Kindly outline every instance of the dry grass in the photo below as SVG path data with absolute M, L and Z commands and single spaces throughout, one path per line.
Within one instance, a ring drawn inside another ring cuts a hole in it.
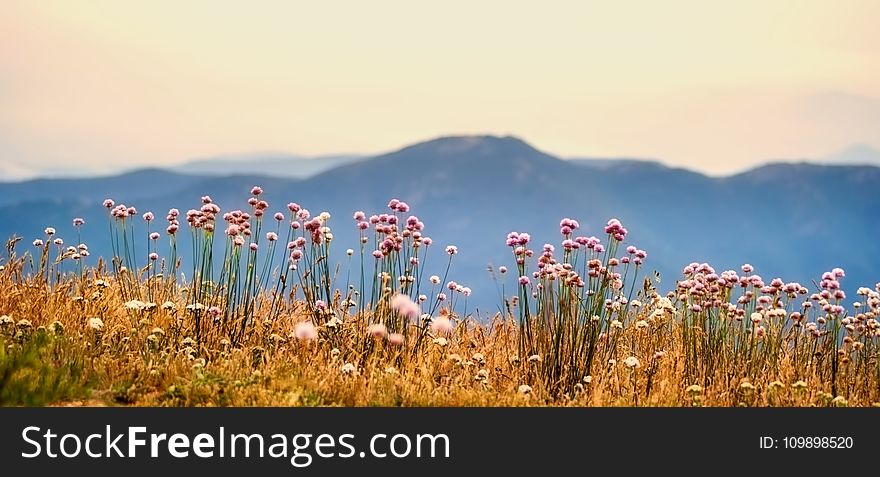
M 109 277 L 101 279 L 107 286 L 89 283 L 82 298 L 71 296 L 69 285 L 49 287 L 37 280 L 16 281 L 14 268 L 6 267 L 0 276 L 0 308 L 11 320 L 0 326 L 3 344 L 0 403 L 41 405 L 83 401 L 90 405 L 188 406 L 506 406 L 535 405 L 590 406 L 781 406 L 876 405 L 880 398 L 876 373 L 845 364 L 838 397 L 831 395 L 830 383 L 817 373 L 795 367 L 790 356 L 780 356 L 775 367 L 766 366 L 747 379 L 735 370 L 719 369 L 699 381 L 702 391 L 695 391 L 686 375 L 679 321 L 669 318 L 656 326 L 668 329 L 662 336 L 665 355 L 648 366 L 630 369 L 622 362 L 633 354 L 629 343 L 644 344 L 656 338 L 632 325 L 622 330 L 613 365 L 606 362 L 593 366 L 590 383 L 583 382 L 553 397 L 538 378 L 545 359 L 524 365 L 511 358 L 516 347 L 516 326 L 510 318 L 483 325 L 469 321 L 459 322 L 443 346 L 432 341 L 413 356 L 411 347 L 396 347 L 367 335 L 365 321 L 352 316 L 333 331 L 321 326 L 318 340 L 301 342 L 294 337 L 294 324 L 309 317 L 286 313 L 273 320 L 258 320 L 242 342 L 234 347 L 224 338 L 194 342 L 192 313 L 184 311 L 185 302 L 177 301 L 177 310 L 161 309 L 134 311 L 125 308 L 117 282 Z M 99 331 L 89 326 L 89 317 L 101 316 L 104 327 Z M 346 362 L 357 368 L 349 375 L 342 370 Z M 531 392 L 521 392 L 520 386 L 530 382 Z M 477 379 L 481 370 L 487 371 L 486 380 Z M 35 376 L 43 376 L 47 381 L 36 383 Z M 12 360 L 30 354 L 31 359 Z

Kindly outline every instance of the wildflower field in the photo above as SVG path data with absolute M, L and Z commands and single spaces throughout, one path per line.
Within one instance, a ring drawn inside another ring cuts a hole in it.
M 477 314 L 467 308 L 471 289 L 455 281 L 456 244 L 433 244 L 423 223 L 403 200 L 390 200 L 387 210 L 372 216 L 359 210 L 343 220 L 290 203 L 275 213 L 256 186 L 239 210 L 224 211 L 207 196 L 186 214 L 172 208 L 162 217 L 106 199 L 108 223 L 94 224 L 73 218 L 73 227 L 105 227 L 113 256 L 95 257 L 78 237 L 62 237 L 50 226 L 41 238 L 10 238 L 0 267 L 0 405 L 277 406 L 880 406 L 880 324 L 880 284 L 847 297 L 841 286 L 845 270 L 830 270 L 809 286 L 758 275 L 751 265 L 719 272 L 707 263 L 689 263 L 675 283 L 659 284 L 651 271 L 648 253 L 629 243 L 625 226 L 613 218 L 594 236 L 583 235 L 576 219 L 562 218 L 559 243 L 536 245 L 524 230 L 496 239 L 510 250 L 509 263 L 488 269 L 499 288 L 497 314 Z M 338 250 L 333 246 L 335 233 L 359 236 L 359 249 Z M 187 234 L 186 246 L 177 247 L 182 234 Z

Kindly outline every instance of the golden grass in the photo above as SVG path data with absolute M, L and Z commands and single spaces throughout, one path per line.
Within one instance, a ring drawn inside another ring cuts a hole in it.
M 42 278 L 23 274 L 23 259 L 7 262 L 0 274 L 0 331 L 0 405 L 69 404 L 155 406 L 712 406 L 877 406 L 880 401 L 876 350 L 842 361 L 837 376 L 837 397 L 830 394 L 832 387 L 824 370 L 793 362 L 794 357 L 779 347 L 771 359 L 755 357 L 745 370 L 742 361 L 717 359 L 711 368 L 701 368 L 697 377 L 685 370 L 687 360 L 682 321 L 673 314 L 652 314 L 649 306 L 632 311 L 613 348 L 600 350 L 610 359 L 594 360 L 588 379 L 554 393 L 539 379 L 548 357 L 530 360 L 517 358 L 517 326 L 512 318 L 497 316 L 487 325 L 453 316 L 457 327 L 442 341 L 431 335 L 418 351 L 412 350 L 418 328 L 407 331 L 407 343 L 398 347 L 368 334 L 368 314 L 349 315 L 335 329 L 320 325 L 317 341 L 298 341 L 293 333 L 296 323 L 311 318 L 300 302 L 290 303 L 272 320 L 263 299 L 244 337 L 234 346 L 220 334 L 208 334 L 196 344 L 193 320 L 183 293 L 158 297 L 156 306 L 138 310 L 125 307 L 120 282 L 106 275 L 96 279 L 97 269 L 50 284 Z M 640 364 L 632 369 L 623 362 L 632 355 Z M 634 324 L 642 319 L 651 321 L 647 330 Z M 172 301 L 176 308 L 161 307 L 165 299 Z M 655 350 L 663 350 L 662 358 L 654 359 Z M 88 320 L 98 317 L 101 325 Z

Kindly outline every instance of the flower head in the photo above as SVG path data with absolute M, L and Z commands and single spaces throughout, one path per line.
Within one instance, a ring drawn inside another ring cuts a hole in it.
M 441 316 L 431 321 L 431 330 L 436 334 L 444 334 L 448 333 L 452 331 L 454 325 L 450 319 L 444 316 Z
M 392 309 L 401 315 L 409 319 L 413 319 L 417 317 L 421 314 L 420 306 L 407 295 L 399 293 L 392 297 L 390 305 Z
M 395 346 L 398 346 L 403 345 L 405 338 L 404 340 L 404 335 L 399 333 L 392 333 L 388 335 L 388 339 L 389 343 Z
M 357 374 L 357 368 L 351 363 L 346 363 L 340 368 L 340 372 L 344 375 L 352 375 Z
M 103 330 L 104 326 L 104 324 L 102 320 L 98 317 L 93 317 L 88 320 L 88 327 L 94 331 L 99 332 Z
M 639 359 L 634 356 L 629 356 L 631 357 L 627 357 L 624 361 L 624 365 L 631 369 L 635 369 L 641 366 Z
M 294 335 L 298 340 L 303 341 L 312 341 L 318 339 L 318 333 L 316 327 L 309 321 L 301 322 L 296 325 L 294 329 Z
M 374 323 L 369 326 L 367 330 L 372 337 L 376 339 L 384 339 L 387 335 L 387 329 L 385 325 L 380 323 Z

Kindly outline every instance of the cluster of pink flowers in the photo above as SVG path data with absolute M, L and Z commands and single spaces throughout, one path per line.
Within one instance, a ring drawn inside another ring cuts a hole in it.
M 532 238 L 527 233 L 511 232 L 507 235 L 506 243 L 512 250 L 521 275 L 517 282 L 523 287 L 530 285 L 533 278 L 537 282 L 532 293 L 536 298 L 539 291 L 544 289 L 545 283 L 556 281 L 571 287 L 587 288 L 582 273 L 593 279 L 601 277 L 609 281 L 613 290 L 621 290 L 623 286 L 623 275 L 613 269 L 619 265 L 633 263 L 638 267 L 648 255 L 645 251 L 632 247 L 627 249 L 627 255 L 619 259 L 611 256 L 605 264 L 596 256 L 606 251 L 599 238 L 592 236 L 572 236 L 574 232 L 580 228 L 579 222 L 571 218 L 563 218 L 559 224 L 562 241 L 563 258 L 560 262 L 555 255 L 555 247 L 551 244 L 544 245 L 537 261 L 537 270 L 524 275 L 526 260 L 534 255 L 534 251 L 526 247 Z M 622 240 L 627 232 L 616 219 L 612 219 L 606 229 L 614 240 Z M 579 273 L 572 264 L 577 263 L 577 251 L 583 250 L 588 254 L 584 269 Z M 596 291 L 591 289 L 586 292 L 591 295 Z
M 574 230 L 578 229 L 580 226 L 576 220 L 568 218 L 563 218 L 560 222 L 560 232 L 564 237 L 568 238 Z
M 409 211 L 410 209 L 409 205 L 405 202 L 401 201 L 395 198 L 389 201 L 388 206 L 392 211 L 396 212 L 405 213 Z
M 175 208 L 170 208 L 166 216 L 166 221 L 169 222 L 165 232 L 169 235 L 175 235 L 179 228 L 180 223 L 178 219 L 180 214 L 179 210 Z
M 408 241 L 415 248 L 422 246 L 429 246 L 433 243 L 431 238 L 423 235 L 424 223 L 416 216 L 408 216 L 401 231 L 399 218 L 395 213 L 407 213 L 410 209 L 408 204 L 397 199 L 392 199 L 388 204 L 389 209 L 394 213 L 373 215 L 367 219 L 364 212 L 358 211 L 353 215 L 357 228 L 362 231 L 366 230 L 371 223 L 379 240 L 379 247 L 371 253 L 375 259 L 379 259 L 395 252 L 400 252 Z M 418 261 L 417 256 L 410 260 L 411 265 L 417 265 Z M 361 243 L 367 243 L 367 237 L 362 234 Z
M 304 221 L 303 224 L 304 229 L 308 232 L 313 243 L 318 244 L 323 243 L 326 237 L 326 234 L 324 222 L 320 216 L 316 216 Z
M 303 209 L 299 204 L 294 202 L 287 203 L 288 210 L 296 217 Z M 294 229 L 298 228 L 299 224 L 293 219 L 290 226 Z M 306 211 L 306 215 L 308 216 L 308 211 Z M 295 226 L 292 224 L 298 224 Z
M 555 248 L 552 244 L 545 244 L 541 255 L 539 256 L 537 266 L 538 270 L 533 273 L 533 277 L 538 280 L 559 280 L 567 285 L 576 287 L 583 288 L 586 284 L 570 263 L 559 263 L 554 256 Z M 544 287 L 540 283 L 539 288 Z
M 455 281 L 449 281 L 446 286 L 449 291 L 460 293 L 466 297 L 470 296 L 472 292 L 471 288 L 464 286 L 460 284 Z
M 604 251 L 604 247 L 599 239 L 593 236 L 587 237 L 579 236 L 574 239 L 565 239 L 562 243 L 563 249 L 567 251 L 572 251 L 577 250 L 583 247 L 586 249 L 591 250 L 597 253 L 601 253 Z
M 292 241 L 288 242 L 287 248 L 289 251 L 289 266 L 291 270 L 295 270 L 298 264 L 299 260 L 301 260 L 304 254 L 302 250 L 306 243 L 306 239 L 303 237 L 298 237 Z
M 853 317 L 846 316 L 846 310 L 841 303 L 847 296 L 840 288 L 839 279 L 844 276 L 844 271 L 838 268 L 823 274 L 819 292 L 810 294 L 808 299 L 801 302 L 801 311 L 787 312 L 786 305 L 798 298 L 809 294 L 809 290 L 798 282 L 785 282 L 780 278 L 774 278 L 767 284 L 760 275 L 754 274 L 754 268 L 749 263 L 742 266 L 742 277 L 732 270 L 723 271 L 719 276 L 712 267 L 705 263 L 693 263 L 683 268 L 684 279 L 677 283 L 678 300 L 689 304 L 691 312 L 700 312 L 716 308 L 738 321 L 743 320 L 746 314 L 746 307 L 754 302 L 754 307 L 750 317 L 756 337 L 761 338 L 765 332 L 763 323 L 766 318 L 788 317 L 795 327 L 805 327 L 806 331 L 816 338 L 826 335 L 830 330 L 823 328 L 831 317 L 841 319 L 841 323 L 850 335 L 856 332 L 871 332 L 871 322 L 880 306 L 880 294 L 874 294 L 879 298 L 868 313 L 860 313 Z M 823 313 L 814 322 L 804 323 L 807 311 L 815 307 Z M 726 299 L 737 286 L 742 290 L 740 296 L 730 304 Z M 869 289 L 860 289 L 865 296 L 873 294 Z M 846 336 L 843 342 L 853 342 L 853 336 Z M 858 310 L 862 304 L 858 303 L 854 305 Z
M 840 287 L 839 279 L 845 276 L 844 270 L 840 268 L 836 268 L 829 272 L 825 272 L 819 285 L 822 290 L 810 296 L 810 300 L 817 303 L 821 310 L 830 315 L 841 316 L 845 313 L 845 308 L 839 303 L 846 298 L 846 294 Z
M 685 266 L 682 272 L 685 278 L 677 283 L 678 295 L 679 300 L 683 302 L 691 302 L 689 309 L 693 312 L 700 312 L 709 308 L 718 308 L 726 304 L 721 295 L 722 289 L 732 289 L 738 282 L 735 272 L 729 271 L 724 272 L 724 278 L 718 275 L 713 267 L 707 263 L 699 263 L 695 262 Z M 740 319 L 744 316 L 744 311 L 739 311 L 736 316 Z M 762 282 L 758 276 L 757 281 Z
M 353 216 L 354 221 L 355 219 L 357 229 L 361 232 L 361 243 L 366 243 L 367 239 L 365 235 L 363 235 L 363 231 L 367 230 L 370 226 L 370 222 L 368 221 L 366 216 L 363 211 L 356 211 Z
M 203 204 L 200 209 L 190 209 L 186 214 L 186 220 L 192 228 L 199 229 L 203 229 L 209 232 L 214 231 L 214 224 L 216 219 L 216 215 L 220 213 L 220 207 L 213 203 L 213 201 L 210 196 L 203 196 L 201 200 Z
M 605 227 L 604 231 L 618 241 L 623 241 L 628 233 L 627 229 L 624 227 L 618 219 L 610 219 Z
M 263 193 L 263 189 L 258 186 L 254 186 L 251 190 L 252 197 L 248 199 L 248 204 L 253 207 L 253 215 L 256 217 L 262 217 L 265 213 L 269 206 L 268 202 L 258 198 Z
M 829 272 L 825 272 L 822 276 L 820 287 L 825 290 L 838 291 L 840 287 L 839 279 L 844 277 L 845 273 L 843 269 L 839 268 L 836 268 Z M 841 299 L 845 297 L 840 297 Z
M 530 235 L 527 233 L 521 233 L 514 231 L 508 234 L 506 242 L 507 246 L 511 247 L 522 246 L 526 246 L 531 239 Z
M 123 220 L 129 217 L 135 216 L 137 213 L 136 207 L 128 207 L 124 204 L 120 204 L 116 205 L 112 199 L 105 199 L 103 203 L 104 207 L 110 210 L 110 213 L 113 218 Z
M 621 257 L 621 263 L 626 264 L 631 262 L 636 265 L 641 265 L 643 261 L 647 256 L 647 252 L 646 252 L 631 245 L 626 248 L 627 256 Z
M 238 210 L 224 213 L 223 220 L 228 223 L 224 233 L 232 240 L 233 245 L 240 247 L 244 245 L 245 241 L 245 237 L 252 235 L 250 219 L 251 217 L 249 213 Z
M 526 247 L 531 239 L 530 235 L 527 233 L 521 233 L 514 231 L 507 234 L 506 244 L 513 249 L 516 261 L 518 265 L 522 265 L 525 263 L 526 259 L 532 257 L 534 252 Z

